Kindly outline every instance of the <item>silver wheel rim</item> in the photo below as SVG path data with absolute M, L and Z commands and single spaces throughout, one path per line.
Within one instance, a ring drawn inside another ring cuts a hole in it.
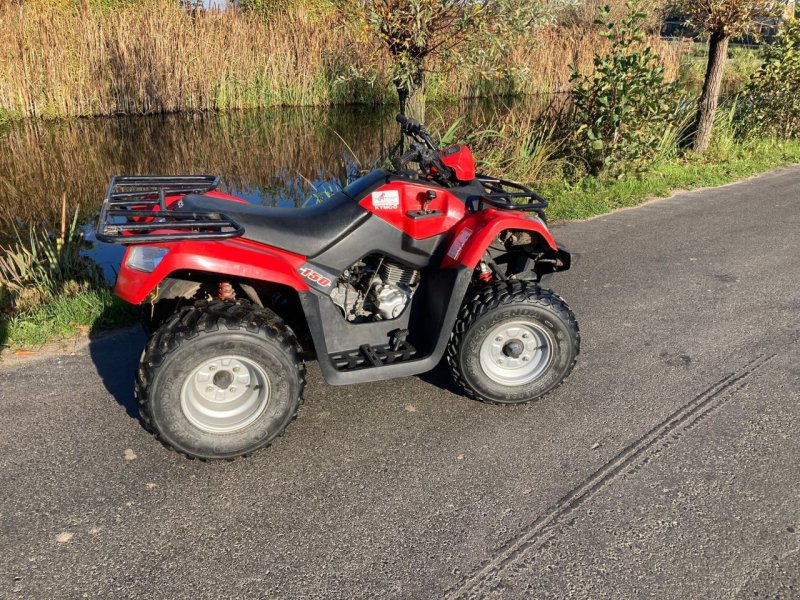
M 514 321 L 504 323 L 492 329 L 482 343 L 480 350 L 480 364 L 485 374 L 494 382 L 508 386 L 519 386 L 527 384 L 542 376 L 550 364 L 553 356 L 553 340 L 551 334 L 541 326 L 532 321 Z
M 269 404 L 270 396 L 270 387 L 269 378 L 263 368 L 250 360 L 240 356 L 220 356 L 206 361 L 192 371 L 184 383 L 181 393 L 181 405 L 183 413 L 192 424 L 203 431 L 213 433 L 230 433 L 243 429 L 259 418 Z

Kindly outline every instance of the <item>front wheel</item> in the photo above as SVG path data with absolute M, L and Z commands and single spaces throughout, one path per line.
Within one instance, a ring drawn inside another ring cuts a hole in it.
M 508 281 L 476 290 L 465 302 L 452 333 L 447 353 L 447 359 L 456 380 L 469 397 L 488 403 L 511 404 L 528 402 L 539 398 L 562 383 L 573 369 L 580 349 L 580 335 L 576 319 L 566 303 L 554 293 L 524 281 Z
M 143 354 L 137 376 L 137 392 L 142 418 L 165 445 L 192 458 L 209 459 L 228 459 L 248 454 L 265 446 L 285 429 L 294 418 L 302 401 L 305 370 L 300 354 L 300 348 L 292 332 L 277 315 L 266 309 L 239 300 L 202 302 L 183 309 L 165 321 L 152 336 Z

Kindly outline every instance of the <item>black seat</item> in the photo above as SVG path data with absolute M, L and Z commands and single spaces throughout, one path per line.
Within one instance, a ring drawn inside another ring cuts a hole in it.
M 239 203 L 203 195 L 188 195 L 184 197 L 182 210 L 223 213 L 245 228 L 244 238 L 307 256 L 315 256 L 352 231 L 368 217 L 369 213 L 354 200 L 341 191 L 322 203 L 308 208 L 278 208 L 246 203 Z
M 309 257 L 316 256 L 350 233 L 369 217 L 370 213 L 359 205 L 360 199 L 387 180 L 387 172 L 379 170 L 369 174 L 353 183 L 323 202 L 308 208 L 278 208 L 246 203 L 233 202 L 205 195 L 190 194 L 183 198 L 183 205 L 179 210 L 187 211 L 220 212 L 234 220 L 245 229 L 244 238 L 248 239 Z

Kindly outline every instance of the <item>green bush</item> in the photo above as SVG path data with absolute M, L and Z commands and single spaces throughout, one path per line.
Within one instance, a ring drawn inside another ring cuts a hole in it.
M 747 86 L 745 98 L 747 115 L 744 120 L 747 134 L 754 135 L 790 138 L 800 137 L 800 21 L 795 19 L 786 23 L 771 44 L 764 49 L 764 61 Z
M 573 87 L 572 96 L 575 109 L 575 153 L 584 160 L 590 173 L 597 174 L 603 171 L 615 172 L 627 168 L 641 168 L 657 159 L 664 150 L 664 139 L 677 140 L 684 124 L 676 121 L 676 114 L 684 115 L 686 111 L 678 108 L 685 102 L 675 84 L 666 82 L 663 66 L 650 47 L 645 46 L 644 26 L 648 14 L 636 10 L 634 1 L 627 1 L 628 15 L 618 23 L 609 23 L 610 10 L 607 6 L 601 9 L 598 24 L 604 24 L 607 29 L 603 35 L 611 41 L 610 52 L 594 57 L 594 72 L 590 75 L 581 74 L 574 67 L 572 77 Z
M 12 244 L 0 248 L 0 314 L 13 315 L 30 313 L 58 298 L 72 296 L 92 290 L 100 290 L 106 287 L 101 268 L 93 261 L 81 254 L 86 245 L 82 229 L 77 222 L 77 209 L 72 218 L 68 219 L 64 208 L 60 234 L 53 234 L 42 227 L 33 226 L 24 233 L 17 231 L 16 240 Z

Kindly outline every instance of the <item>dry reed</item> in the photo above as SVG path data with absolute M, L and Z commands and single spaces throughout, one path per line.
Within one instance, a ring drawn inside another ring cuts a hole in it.
M 393 99 L 388 58 L 379 46 L 332 16 L 300 11 L 276 15 L 268 20 L 234 10 L 187 13 L 175 1 L 155 0 L 151 3 L 121 4 L 107 11 L 45 2 L 1 3 L 0 21 L 0 111 L 11 115 L 48 117 L 129 114 L 352 103 L 383 103 Z M 571 62 L 590 69 L 592 56 L 602 47 L 602 40 L 590 28 L 575 26 L 541 31 L 517 44 L 507 59 L 505 80 L 479 80 L 466 69 L 434 69 L 432 96 L 449 99 L 511 93 L 520 94 L 567 90 Z M 678 51 L 654 41 L 671 74 L 677 73 Z

